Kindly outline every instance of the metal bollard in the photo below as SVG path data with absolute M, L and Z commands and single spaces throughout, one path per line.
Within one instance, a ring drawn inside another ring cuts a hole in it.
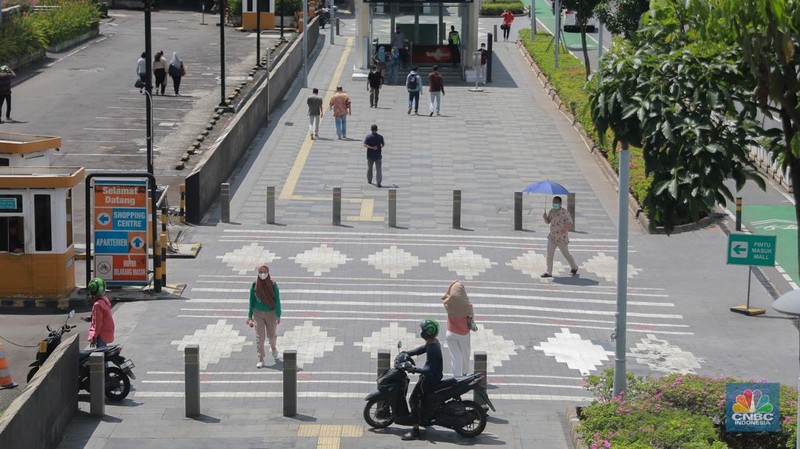
M 266 218 L 267 224 L 275 224 L 275 186 L 267 186 L 267 197 L 266 214 Z
M 332 219 L 332 223 L 335 227 L 341 225 L 341 187 L 333 187 L 333 196 Z
M 571 231 L 575 231 L 575 219 L 576 221 L 575 212 L 576 207 L 575 202 L 575 194 L 570 192 L 567 196 L 567 206 L 568 212 L 572 220 L 572 224 L 570 230 Z
M 497 31 L 498 27 L 497 24 L 494 24 L 493 27 L 493 36 L 494 42 L 497 42 L 497 35 L 498 35 Z
M 378 351 L 377 377 L 379 377 L 389 370 L 391 365 L 390 366 L 391 352 L 388 350 L 384 350 L 382 349 Z
M 161 210 L 161 232 L 165 233 L 169 231 L 167 231 L 168 220 L 168 216 L 167 207 L 164 205 L 162 205 Z
M 90 373 L 90 383 L 91 387 L 90 396 L 90 415 L 100 417 L 104 416 L 105 396 L 105 354 L 102 352 L 92 352 L 89 357 Z
M 390 189 L 388 193 L 388 206 L 389 222 L 388 226 L 391 228 L 395 228 L 397 226 L 396 215 L 397 189 Z
M 522 192 L 514 192 L 514 230 L 523 230 L 523 218 L 522 214 L 523 204 L 523 196 Z
M 341 20 L 338 18 L 336 18 L 336 34 L 337 36 L 340 35 L 340 28 Z
M 168 244 L 167 239 L 167 234 L 162 232 L 160 235 L 161 271 L 161 283 L 162 287 L 166 287 L 167 283 L 167 248 Z
M 185 185 L 181 184 L 179 189 L 180 191 L 179 214 L 179 218 L 181 224 L 185 223 Z
M 285 350 L 283 356 L 283 416 L 288 417 L 294 417 L 297 413 L 297 350 Z
M 461 229 L 461 205 L 462 199 L 461 190 L 453 190 L 453 199 L 452 222 L 452 229 Z
M 742 215 L 743 201 L 742 197 L 736 197 L 735 202 L 736 202 L 735 227 L 736 231 L 742 231 Z
M 484 377 L 480 383 L 485 389 L 487 384 L 486 380 L 487 366 L 487 353 L 483 351 L 479 351 L 474 353 L 474 373 L 483 373 Z M 480 398 L 477 392 L 473 392 L 473 400 L 479 404 L 483 406 L 485 404 L 482 398 Z
M 200 415 L 200 394 L 199 363 L 199 345 L 195 344 L 189 344 L 184 348 L 185 366 L 185 417 L 196 417 Z
M 222 183 L 221 186 L 220 198 L 221 214 L 221 223 L 230 223 L 230 183 Z

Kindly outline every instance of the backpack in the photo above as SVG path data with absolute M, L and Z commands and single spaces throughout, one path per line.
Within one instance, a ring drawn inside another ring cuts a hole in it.
M 409 74 L 407 80 L 407 89 L 412 91 L 416 91 L 418 88 L 418 78 L 416 74 Z

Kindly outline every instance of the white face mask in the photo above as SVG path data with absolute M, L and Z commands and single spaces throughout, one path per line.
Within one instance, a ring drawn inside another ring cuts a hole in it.
M 267 273 L 259 273 L 258 275 L 259 279 L 264 280 L 266 280 L 269 276 L 269 274 Z

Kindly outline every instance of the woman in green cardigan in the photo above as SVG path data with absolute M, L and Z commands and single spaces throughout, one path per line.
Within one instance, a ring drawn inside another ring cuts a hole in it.
M 256 328 L 256 343 L 259 360 L 256 367 L 260 369 L 264 367 L 264 338 L 266 333 L 271 349 L 273 358 L 277 361 L 279 354 L 276 344 L 277 340 L 276 327 L 280 324 L 281 310 L 279 287 L 270 276 L 269 269 L 265 264 L 258 268 L 258 278 L 251 284 L 247 325 Z

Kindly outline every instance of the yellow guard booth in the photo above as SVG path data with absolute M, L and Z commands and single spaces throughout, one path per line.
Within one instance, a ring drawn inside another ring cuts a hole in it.
M 62 145 L 59 137 L 39 136 L 0 132 L 0 271 L 3 280 L 0 284 L 0 298 L 6 299 L 21 298 L 62 298 L 68 296 L 75 287 L 75 250 L 73 240 L 72 211 L 72 189 L 84 180 L 85 173 L 83 167 L 49 167 L 49 154 Z

